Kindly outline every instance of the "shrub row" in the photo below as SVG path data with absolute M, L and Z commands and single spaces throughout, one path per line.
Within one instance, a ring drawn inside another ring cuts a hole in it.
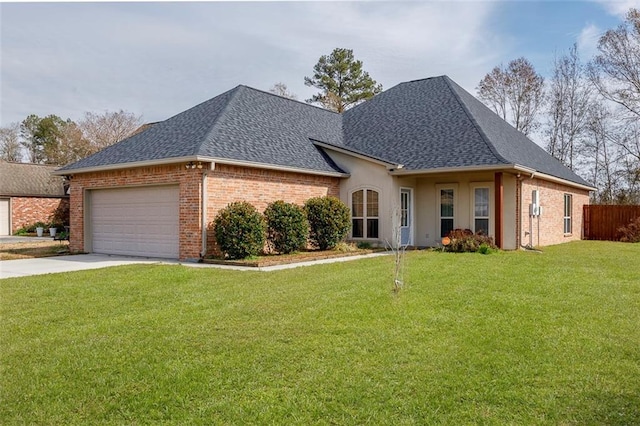
M 302 249 L 308 242 L 322 250 L 330 249 L 345 238 L 351 226 L 350 209 L 335 197 L 319 197 L 307 200 L 304 207 L 278 200 L 268 205 L 263 215 L 259 213 L 255 207 L 247 202 L 233 202 L 220 211 L 212 224 L 215 237 L 221 252 L 231 259 L 240 259 L 257 255 L 263 249 L 265 242 L 278 253 L 286 254 Z
M 494 242 L 493 238 L 486 235 L 481 232 L 475 233 L 468 229 L 454 229 L 447 235 L 450 240 L 450 243 L 444 247 L 445 251 L 462 253 L 460 252 L 479 252 L 485 254 L 497 249 L 497 247 Z

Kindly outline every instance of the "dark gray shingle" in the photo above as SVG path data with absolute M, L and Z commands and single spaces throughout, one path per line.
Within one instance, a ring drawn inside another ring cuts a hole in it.
M 518 164 L 554 176 L 584 185 L 590 185 L 556 160 L 446 76 L 441 76 L 402 83 L 349 110 L 342 115 L 244 86 L 239 86 L 162 122 L 156 123 L 146 130 L 83 160 L 64 167 L 61 171 L 162 159 L 199 156 L 290 167 L 319 172 L 342 172 L 322 150 L 314 145 L 314 140 L 341 147 L 395 164 L 403 164 L 405 170 Z
M 518 164 L 557 177 L 584 185 L 591 185 L 563 165 L 446 76 L 442 76 L 402 83 L 378 95 L 371 100 L 347 111 L 343 117 L 344 138 L 343 142 L 346 147 L 405 165 L 405 170 L 415 170 L 489 165 Z
M 310 142 L 309 137 L 335 143 L 341 136 L 341 118 L 338 114 L 244 86 L 238 86 L 233 89 L 164 121 L 156 123 L 146 130 L 75 163 L 62 167 L 61 171 L 162 159 L 198 156 L 211 157 L 298 168 L 317 172 L 342 172 L 327 155 Z

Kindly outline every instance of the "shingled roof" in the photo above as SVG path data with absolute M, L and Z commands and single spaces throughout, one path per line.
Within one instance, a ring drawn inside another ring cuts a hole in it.
M 242 85 L 166 120 L 155 124 L 150 128 L 96 154 L 62 168 L 59 172 L 97 168 L 158 160 L 202 158 L 236 161 L 246 164 L 267 165 L 304 170 L 314 173 L 344 174 L 321 147 L 336 147 L 391 164 L 403 164 L 403 173 L 482 166 L 508 167 L 519 166 L 585 186 L 591 185 L 559 162 L 446 76 L 440 76 L 402 83 L 343 113 L 339 114 Z
M 121 164 L 135 163 L 166 159 L 187 159 L 204 158 L 232 160 L 254 164 L 271 165 L 320 173 L 345 174 L 323 151 L 312 144 L 308 138 L 314 138 L 333 143 L 339 143 L 341 136 L 341 119 L 340 114 L 240 85 L 233 89 L 174 116 L 78 162 L 62 167 L 59 172 Z
M 0 161 L 0 196 L 27 196 L 56 197 L 65 196 L 64 180 L 62 177 L 52 175 L 52 172 L 56 170 L 56 166 L 22 163 L 15 163 Z
M 375 156 L 404 166 L 405 171 L 461 168 L 475 166 L 499 166 L 518 165 L 586 186 L 591 185 L 562 164 L 446 76 L 441 76 L 402 83 L 378 95 L 369 101 L 347 111 L 343 116 L 343 126 L 344 132 L 343 147 Z

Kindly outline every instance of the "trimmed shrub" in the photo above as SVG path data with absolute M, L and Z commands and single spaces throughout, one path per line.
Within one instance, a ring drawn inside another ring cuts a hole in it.
M 297 205 L 279 200 L 268 205 L 264 212 L 264 214 L 267 224 L 267 240 L 277 252 L 285 254 L 296 251 L 304 247 L 307 241 L 309 230 L 309 225 L 303 209 Z
M 309 238 L 312 244 L 323 250 L 330 249 L 345 238 L 351 227 L 351 218 L 349 208 L 337 198 L 333 197 L 317 197 L 307 200 L 304 207 L 310 227 Z
M 625 242 L 640 243 L 640 216 L 630 221 L 628 225 L 618 228 L 618 232 L 620 236 L 620 241 Z
M 477 252 L 479 251 L 484 254 L 488 254 L 492 250 L 498 249 L 494 243 L 493 238 L 483 234 L 482 232 L 474 233 L 468 229 L 456 229 L 451 231 L 448 235 L 450 243 L 444 247 L 444 251 L 461 253 L 464 252 Z
M 214 234 L 221 251 L 231 259 L 243 259 L 250 256 L 255 256 L 261 251 L 264 246 L 265 240 L 265 222 L 263 216 L 258 212 L 254 206 L 246 202 L 235 202 L 230 204 L 219 212 L 214 221 Z

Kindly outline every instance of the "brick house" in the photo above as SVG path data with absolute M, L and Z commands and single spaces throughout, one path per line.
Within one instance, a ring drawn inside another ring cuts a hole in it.
M 69 203 L 69 197 L 66 193 L 66 186 L 64 178 L 52 174 L 57 167 L 47 165 L 20 163 L 15 163 L 0 161 L 0 235 L 10 235 L 20 228 L 28 226 L 38 222 L 48 222 L 53 213 L 62 205 Z
M 261 210 L 270 202 L 280 199 L 301 204 L 310 197 L 329 195 L 340 197 L 352 210 L 351 240 L 384 244 L 398 231 L 403 245 L 435 246 L 450 229 L 467 228 L 492 235 L 503 249 L 554 244 L 581 238 L 583 204 L 589 203 L 589 192 L 594 188 L 504 121 L 446 76 L 404 82 L 341 114 L 250 88 L 242 85 L 146 129 L 121 142 L 54 172 L 71 180 L 71 250 L 194 260 L 210 253 L 214 242 L 207 228 L 221 208 L 234 201 L 248 201 Z

